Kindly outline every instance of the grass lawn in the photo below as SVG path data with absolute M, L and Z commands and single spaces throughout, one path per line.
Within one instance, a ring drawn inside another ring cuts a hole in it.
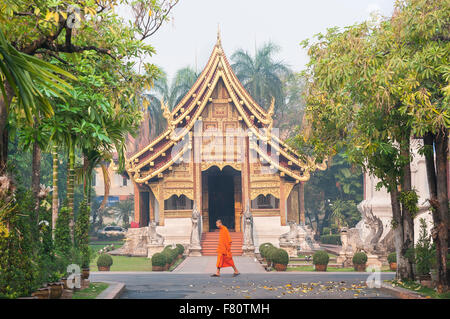
M 442 293 L 443 294 L 438 294 L 434 289 L 422 286 L 418 283 L 413 281 L 405 281 L 401 282 L 401 281 L 394 280 L 392 281 L 386 281 L 387 283 L 406 289 L 419 293 L 427 297 L 433 298 L 436 299 L 450 299 L 450 292 Z
M 151 260 L 146 257 L 139 257 L 117 256 L 111 256 L 113 260 L 113 265 L 111 266 L 110 271 L 152 271 L 152 265 Z M 90 268 L 92 271 L 97 271 L 96 259 L 91 261 Z
M 89 247 L 91 247 L 94 251 L 98 252 L 101 249 L 108 245 L 114 244 L 114 245 L 116 249 L 121 247 L 125 243 L 122 241 L 94 241 L 89 243 Z
M 109 284 L 98 282 L 100 283 L 90 283 L 88 288 L 83 289 L 78 291 L 75 291 L 72 296 L 72 299 L 94 299 L 103 291 L 109 286 Z

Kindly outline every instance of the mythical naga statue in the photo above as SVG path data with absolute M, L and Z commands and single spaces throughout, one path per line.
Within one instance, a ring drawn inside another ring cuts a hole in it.
M 148 241 L 150 245 L 163 245 L 164 241 L 164 237 L 156 232 L 156 223 L 155 221 L 151 221 L 149 224 L 148 231 Z
M 358 205 L 358 209 L 361 213 L 362 217 L 361 221 L 357 224 L 355 228 L 349 229 L 347 233 L 348 239 L 348 244 L 353 252 L 354 253 L 358 251 L 364 251 L 369 254 L 378 254 L 384 252 L 384 248 L 379 242 L 379 241 L 383 233 L 383 224 L 380 218 L 374 215 L 371 208 L 363 201 Z
M 293 221 L 289 221 L 288 223 L 290 227 L 290 228 L 289 232 L 282 234 L 279 238 L 280 245 L 286 244 L 297 245 L 299 241 L 299 232 L 298 225 Z
M 201 249 L 200 240 L 200 233 L 201 217 L 200 213 L 197 208 L 196 202 L 194 202 L 192 215 L 191 219 L 192 223 L 191 235 L 190 240 L 190 249 L 191 253 L 193 252 L 196 254 L 200 254 Z
M 245 251 L 249 251 L 254 250 L 253 229 L 253 217 L 251 212 L 250 209 L 249 201 L 247 201 L 246 210 L 245 210 L 243 215 L 244 221 L 244 236 L 243 250 Z

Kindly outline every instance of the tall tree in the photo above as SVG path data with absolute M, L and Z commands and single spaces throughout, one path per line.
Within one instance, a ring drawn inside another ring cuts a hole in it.
M 257 103 L 263 107 L 269 107 L 272 97 L 275 98 L 275 111 L 284 104 L 283 83 L 282 79 L 290 74 L 290 70 L 284 62 L 275 60 L 274 56 L 281 48 L 270 41 L 256 50 L 255 55 L 252 57 L 250 53 L 241 49 L 237 50 L 231 57 L 233 63 L 232 67 L 236 75 L 250 95 L 255 99 Z

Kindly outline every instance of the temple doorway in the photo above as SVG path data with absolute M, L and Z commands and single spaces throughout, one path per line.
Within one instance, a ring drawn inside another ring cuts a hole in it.
M 207 180 L 208 208 L 208 221 L 209 231 L 217 231 L 216 222 L 217 219 L 221 219 L 223 224 L 231 231 L 236 230 L 235 219 L 236 221 L 235 214 L 236 209 L 235 204 L 236 200 L 235 187 L 235 182 L 238 177 L 240 180 L 240 172 L 235 170 L 230 167 L 226 167 L 222 170 L 220 170 L 216 167 L 212 167 L 205 172 Z

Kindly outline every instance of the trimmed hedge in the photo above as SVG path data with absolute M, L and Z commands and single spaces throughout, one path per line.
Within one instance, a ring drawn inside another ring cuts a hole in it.
M 359 265 L 363 265 L 366 264 L 367 260 L 367 255 L 363 252 L 359 252 L 355 253 L 352 259 L 353 264 Z
M 266 249 L 270 247 L 275 247 L 270 243 L 264 243 L 259 246 L 259 251 L 262 258 L 266 258 L 265 253 Z
M 278 264 L 287 265 L 289 262 L 289 256 L 287 252 L 283 249 L 279 248 L 274 251 L 271 256 L 272 261 L 274 264 Z
M 342 245 L 341 240 L 341 238 L 339 234 L 336 234 L 332 235 L 324 235 L 320 236 L 320 242 L 323 244 Z
M 387 257 L 388 264 L 389 263 L 396 263 L 396 253 L 394 252 L 392 253 L 390 253 Z
M 265 256 L 266 260 L 268 263 L 272 263 L 273 261 L 273 257 L 276 252 L 278 248 L 277 248 L 273 246 L 269 246 L 269 247 L 265 249 Z
M 102 267 L 109 267 L 113 264 L 113 260 L 111 256 L 108 254 L 102 254 L 98 257 L 97 262 L 97 266 Z
M 166 254 L 160 253 L 156 253 L 151 257 L 152 266 L 158 266 L 163 267 L 166 265 L 167 261 Z
M 316 251 L 313 256 L 313 264 L 316 265 L 327 265 L 329 261 L 329 257 L 327 252 L 322 250 L 318 251 Z
M 183 245 L 181 244 L 176 244 L 176 246 L 180 255 L 181 255 L 183 254 L 185 249 Z

